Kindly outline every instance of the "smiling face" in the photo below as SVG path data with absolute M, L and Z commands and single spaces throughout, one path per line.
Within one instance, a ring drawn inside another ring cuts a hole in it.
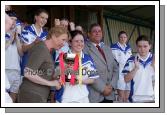
M 141 40 L 143 41 L 138 41 L 137 46 L 137 50 L 140 55 L 140 56 L 144 57 L 148 55 L 146 54 L 148 54 L 150 49 L 151 49 L 151 46 L 148 41 Z
M 43 27 L 44 27 L 47 22 L 48 18 L 48 14 L 44 12 L 39 13 L 41 14 L 35 16 L 35 22 L 36 20 L 35 24 L 36 24 L 42 28 Z
M 80 53 L 82 51 L 84 47 L 84 39 L 82 35 L 81 34 L 77 34 L 71 41 L 71 45 L 70 43 L 72 51 L 72 52 L 76 53 Z

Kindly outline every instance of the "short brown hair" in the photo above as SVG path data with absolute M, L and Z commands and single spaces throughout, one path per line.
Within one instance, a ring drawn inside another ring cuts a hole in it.
M 61 26 L 57 26 L 53 27 L 49 30 L 47 39 L 51 39 L 53 34 L 54 35 L 57 37 L 58 37 L 63 34 L 67 34 L 69 38 L 69 33 L 67 29 L 65 27 Z
M 101 29 L 101 27 L 98 23 L 94 23 L 90 25 L 89 32 L 91 32 L 94 27 L 99 26 Z
M 143 35 L 142 35 L 138 37 L 136 41 L 136 45 L 137 45 L 139 41 L 146 41 L 150 44 L 151 44 L 151 40 L 147 37 L 149 36 Z
M 125 31 L 121 31 L 118 33 L 118 37 L 119 39 L 121 35 L 124 34 L 127 36 L 128 36 L 126 32 Z
M 82 35 L 84 39 L 84 36 L 82 32 L 78 30 L 75 30 L 70 32 L 70 38 L 71 36 L 70 43 L 74 37 L 79 34 L 80 35 Z
M 45 14 L 49 15 L 48 11 L 44 9 L 39 9 L 35 12 L 35 16 L 38 16 L 42 13 L 47 13 Z

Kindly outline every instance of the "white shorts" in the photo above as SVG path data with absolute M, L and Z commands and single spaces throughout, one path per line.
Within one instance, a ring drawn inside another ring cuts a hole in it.
M 89 103 L 89 101 L 88 97 L 85 97 L 79 100 L 75 100 L 67 99 L 62 99 L 62 103 Z
M 117 89 L 122 90 L 130 90 L 130 82 L 128 83 L 125 82 L 124 79 L 119 79 L 117 83 Z
M 18 93 L 19 87 L 21 83 L 22 80 L 21 79 L 20 71 L 16 70 L 9 69 L 5 69 L 5 72 L 7 77 L 10 84 L 10 86 L 9 91 L 13 93 Z
M 11 98 L 7 92 L 5 92 L 5 103 L 13 103 L 13 102 Z

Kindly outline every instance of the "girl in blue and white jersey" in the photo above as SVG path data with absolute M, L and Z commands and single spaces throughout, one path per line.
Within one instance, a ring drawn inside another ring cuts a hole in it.
M 35 24 L 30 25 L 25 27 L 22 32 L 21 34 L 21 38 L 23 43 L 22 44 L 24 54 L 22 58 L 21 69 L 21 73 L 23 76 L 25 66 L 28 60 L 28 51 L 32 46 L 33 45 L 39 42 L 39 41 L 43 41 L 47 39 L 46 38 L 48 34 L 48 32 L 43 29 L 43 28 L 47 22 L 48 18 L 48 12 L 46 10 L 42 9 L 38 9 L 35 14 L 34 19 L 35 17 Z
M 136 41 L 137 48 L 137 52 L 139 52 L 134 56 L 133 56 L 128 59 L 122 72 L 124 74 L 124 78 L 126 83 L 130 82 L 130 92 L 129 101 L 132 102 L 140 102 L 138 103 L 147 102 L 154 102 L 154 87 L 155 77 L 154 60 L 154 55 L 149 52 L 149 51 L 151 48 L 151 44 L 147 36 L 141 35 L 143 36 L 139 36 Z
M 129 84 L 125 83 L 124 78 L 121 73 L 123 69 L 124 65 L 125 65 L 127 60 L 132 54 L 131 48 L 129 44 L 127 44 L 128 37 L 126 32 L 124 31 L 120 31 L 118 35 L 118 42 L 112 45 L 111 46 L 112 52 L 115 59 L 118 63 L 119 67 L 119 78 L 117 84 L 118 100 L 120 102 L 127 102 L 129 94 L 128 85 Z

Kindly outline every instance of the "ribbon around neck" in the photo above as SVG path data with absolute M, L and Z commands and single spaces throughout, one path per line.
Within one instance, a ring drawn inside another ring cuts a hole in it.
M 79 57 L 80 56 L 76 55 L 74 60 L 73 73 L 72 71 L 70 83 L 72 85 L 76 84 L 75 83 L 75 76 L 76 78 L 75 74 L 79 67 Z
M 63 86 L 65 83 L 65 75 L 64 70 L 65 72 L 64 60 L 63 55 L 64 57 L 64 52 L 61 52 L 59 56 L 60 64 L 60 74 L 61 72 L 60 78 L 60 82 Z
M 82 82 L 82 57 L 80 53 L 79 55 L 79 83 L 81 86 Z

